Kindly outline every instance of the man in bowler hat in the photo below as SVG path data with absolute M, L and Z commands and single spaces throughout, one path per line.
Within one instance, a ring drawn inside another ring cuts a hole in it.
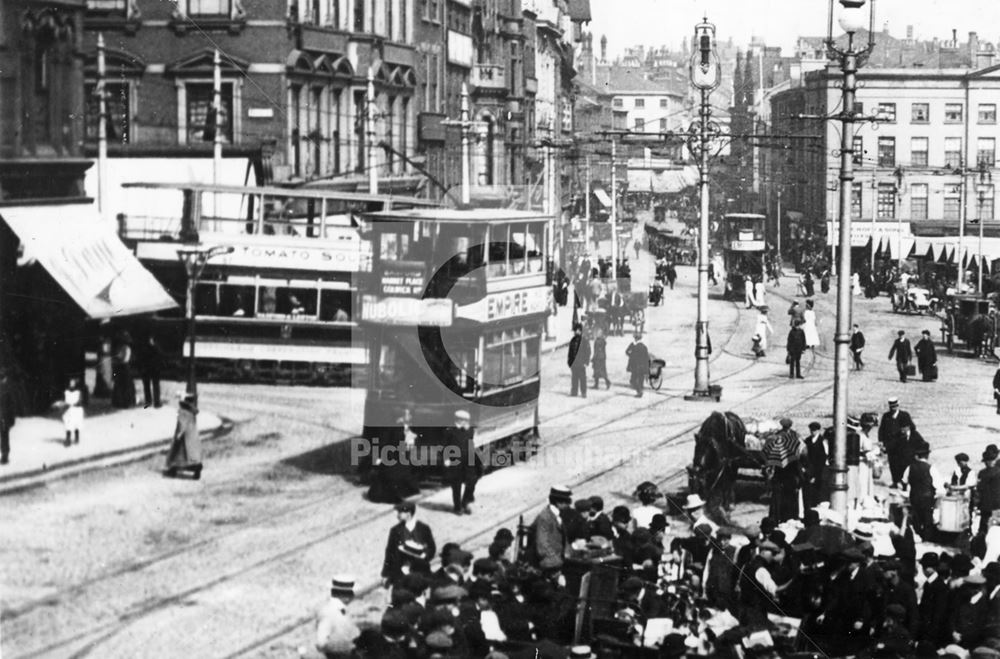
M 397 517 L 398 523 L 390 529 L 386 546 L 381 576 L 383 580 L 383 585 L 387 586 L 393 583 L 402 576 L 402 558 L 400 554 L 400 548 L 408 541 L 414 543 L 414 547 L 422 548 L 415 557 L 425 561 L 429 564 L 435 555 L 436 546 L 432 530 L 426 523 L 415 519 L 416 505 L 412 502 L 404 501 L 396 506 Z
M 578 390 L 585 399 L 587 394 L 587 381 L 586 368 L 591 358 L 591 350 L 589 341 L 583 334 L 583 328 L 579 323 L 573 327 L 574 334 L 569 343 L 567 361 L 571 371 L 571 396 L 577 396 Z
M 905 331 L 899 330 L 898 335 L 891 348 L 888 358 L 890 360 L 895 359 L 900 382 L 907 383 L 907 368 L 912 360 L 913 354 L 912 348 L 909 341 L 905 336 Z

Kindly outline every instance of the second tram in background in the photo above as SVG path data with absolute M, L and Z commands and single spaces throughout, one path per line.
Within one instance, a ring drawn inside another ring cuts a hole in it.
M 369 442 L 386 442 L 399 433 L 405 415 L 418 436 L 417 446 L 443 447 L 445 429 L 452 425 L 457 410 L 470 412 L 476 446 L 490 466 L 501 466 L 530 455 L 537 441 L 541 345 L 548 308 L 544 249 L 547 218 L 539 213 L 496 209 L 418 210 L 366 214 L 363 237 L 371 243 L 372 269 L 362 281 L 359 319 L 367 338 L 370 363 L 363 434 Z
M 739 299 L 744 297 L 746 277 L 750 276 L 754 281 L 764 277 L 764 262 L 766 249 L 765 232 L 765 215 L 745 213 L 731 213 L 724 216 L 719 232 L 722 238 L 721 245 L 725 275 L 724 299 Z

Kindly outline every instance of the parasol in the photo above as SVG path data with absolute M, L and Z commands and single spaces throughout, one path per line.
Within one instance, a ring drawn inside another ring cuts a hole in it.
M 791 433 L 787 432 L 778 432 L 771 436 L 764 445 L 763 454 L 767 466 L 784 468 L 797 459 L 800 451 L 800 443 L 797 437 Z

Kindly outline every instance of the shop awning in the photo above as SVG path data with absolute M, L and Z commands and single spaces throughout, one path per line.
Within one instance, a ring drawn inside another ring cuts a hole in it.
M 112 226 L 100 220 L 93 204 L 65 204 L 0 208 L 0 215 L 21 241 L 24 251 L 23 259 L 37 261 L 90 317 L 98 319 L 152 312 L 178 306 L 172 298 L 117 237 Z
M 593 193 L 599 202 L 606 208 L 611 208 L 612 203 L 611 199 L 605 190 L 598 188 L 594 188 Z

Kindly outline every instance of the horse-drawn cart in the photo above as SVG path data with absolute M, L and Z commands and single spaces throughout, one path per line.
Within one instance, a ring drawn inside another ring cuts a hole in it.
M 998 327 L 996 314 L 991 309 L 991 303 L 988 299 L 972 294 L 956 294 L 948 297 L 945 304 L 945 310 L 941 325 L 942 341 L 949 352 L 953 352 L 958 341 L 964 342 L 968 350 L 981 357 L 992 357 L 996 346 Z

